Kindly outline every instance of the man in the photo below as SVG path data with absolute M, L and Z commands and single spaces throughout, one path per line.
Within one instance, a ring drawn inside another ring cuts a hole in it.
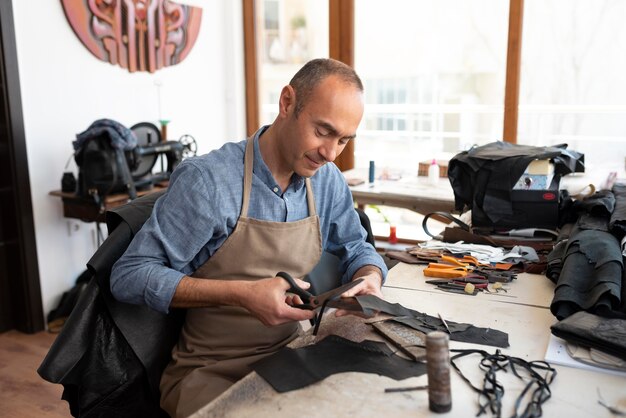
M 344 296 L 371 294 L 382 297 L 380 288 L 387 271 L 382 259 L 366 241 L 348 188 L 340 172 L 332 162 L 353 138 L 362 117 L 364 104 L 362 83 L 353 69 L 335 60 L 317 59 L 306 64 L 281 91 L 278 116 L 272 125 L 263 127 L 248 141 L 226 144 L 219 150 L 182 162 L 172 175 L 167 194 L 156 202 L 152 215 L 112 270 L 111 287 L 114 296 L 121 301 L 145 304 L 164 313 L 170 308 L 188 308 L 180 338 L 161 380 L 161 405 L 172 417 L 188 416 L 217 396 L 250 371 L 250 364 L 277 351 L 298 336 L 299 321 L 313 318 L 314 312 L 293 308 L 302 300 L 286 295 L 289 284 L 275 274 L 282 270 L 300 279 L 312 270 L 324 249 L 337 255 L 345 272 L 343 282 L 364 277 L 363 282 L 346 292 Z M 301 288 L 309 288 L 309 283 L 296 279 Z

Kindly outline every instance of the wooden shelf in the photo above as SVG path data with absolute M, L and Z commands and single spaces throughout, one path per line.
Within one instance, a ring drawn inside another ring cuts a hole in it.
M 106 211 L 125 204 L 130 200 L 128 194 L 124 193 L 113 194 L 105 197 L 103 207 L 99 207 L 92 199 L 86 198 L 70 192 L 63 192 L 60 190 L 49 191 L 49 195 L 62 198 L 64 217 L 68 218 L 79 219 L 86 222 L 105 222 L 105 217 Z M 137 191 L 137 197 L 139 197 L 160 191 L 166 189 L 168 184 L 167 182 L 163 182 L 154 185 L 151 189 L 139 191 Z

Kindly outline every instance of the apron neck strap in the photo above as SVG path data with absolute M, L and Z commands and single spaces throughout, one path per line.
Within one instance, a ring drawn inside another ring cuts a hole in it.
M 248 213 L 249 204 L 252 185 L 254 144 L 254 135 L 248 138 L 246 145 L 244 161 L 244 177 L 243 198 L 241 214 L 242 217 L 247 217 Z M 309 216 L 313 216 L 316 215 L 316 210 L 314 197 L 311 184 L 310 178 L 305 178 L 305 186 L 306 188 Z
M 254 141 L 254 135 L 248 138 L 245 151 L 244 164 L 244 179 L 243 196 L 243 200 L 241 214 L 242 217 L 247 217 L 252 184 L 253 163 Z

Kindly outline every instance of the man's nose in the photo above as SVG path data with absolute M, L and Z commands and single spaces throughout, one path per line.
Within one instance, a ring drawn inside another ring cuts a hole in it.
M 338 154 L 337 153 L 337 149 L 338 147 L 336 143 L 332 142 L 322 145 L 319 151 L 323 158 L 328 162 L 333 162 L 336 158 Z

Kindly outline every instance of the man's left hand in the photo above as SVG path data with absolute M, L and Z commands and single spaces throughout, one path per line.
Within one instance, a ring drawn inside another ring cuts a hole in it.
M 384 299 L 381 289 L 382 283 L 382 274 L 380 270 L 373 266 L 364 266 L 355 273 L 352 280 L 363 279 L 361 283 L 343 293 L 340 297 L 350 297 L 362 295 L 373 295 L 378 297 Z M 355 314 L 355 312 L 343 310 L 336 310 L 335 316 L 342 316 L 350 314 Z

